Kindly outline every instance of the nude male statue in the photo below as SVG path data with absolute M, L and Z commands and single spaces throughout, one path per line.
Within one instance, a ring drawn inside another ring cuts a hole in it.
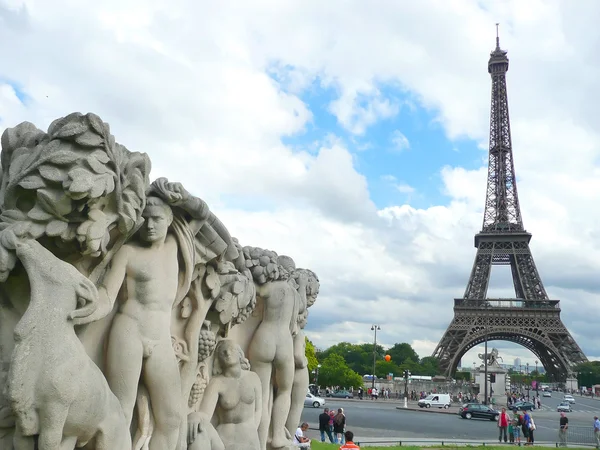
M 183 300 L 177 298 L 181 268 L 178 261 L 178 240 L 168 229 L 174 220 L 171 205 L 179 208 L 191 219 L 185 222 L 191 235 L 195 235 L 211 219 L 218 222 L 216 229 L 222 225 L 209 211 L 205 202 L 192 196 L 178 183 L 170 183 L 162 177 L 154 182 L 143 215 L 145 221 L 140 231 L 140 242 L 129 242 L 123 245 L 111 262 L 111 267 L 98 289 L 101 298 L 100 307 L 94 314 L 95 318 L 101 318 L 110 311 L 122 287 L 126 289 L 125 298 L 119 304 L 108 339 L 106 376 L 110 387 L 122 405 L 129 426 L 131 424 L 139 381 L 143 382 L 148 391 L 155 421 L 154 431 L 149 444 L 149 450 L 176 450 L 183 418 L 179 369 L 172 345 L 170 332 L 171 312 L 175 302 Z

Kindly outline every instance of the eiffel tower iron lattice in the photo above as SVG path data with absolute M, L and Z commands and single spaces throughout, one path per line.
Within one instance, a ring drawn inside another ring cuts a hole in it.
M 487 68 L 492 80 L 488 178 L 482 230 L 475 237 L 476 257 L 463 298 L 454 299 L 454 318 L 433 353 L 440 361 L 440 368 L 448 376 L 453 375 L 462 356 L 473 347 L 485 341 L 500 340 L 515 342 L 527 348 L 537 356 L 551 378 L 557 381 L 566 379 L 571 373 L 573 366 L 588 360 L 561 320 L 559 301 L 549 299 L 535 264 L 529 245 L 531 234 L 524 229 L 518 197 L 512 149 L 506 80 L 509 63 L 506 51 L 501 50 L 497 36 L 495 49 L 491 53 Z M 508 299 L 486 299 L 492 265 L 510 265 L 516 298 Z

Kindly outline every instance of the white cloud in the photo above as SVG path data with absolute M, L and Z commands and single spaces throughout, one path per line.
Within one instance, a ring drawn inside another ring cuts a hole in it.
M 392 133 L 391 141 L 395 148 L 395 150 L 400 151 L 406 150 L 410 148 L 410 143 L 408 139 L 403 133 L 398 130 L 397 130 Z
M 397 184 L 396 187 L 399 192 L 409 194 L 415 192 L 415 188 L 405 183 L 399 183 L 401 184 Z
M 463 293 L 475 253 L 471 236 L 480 229 L 486 174 L 483 157 L 468 167 L 439 168 L 448 204 L 419 209 L 409 205 L 393 205 L 378 211 L 371 198 L 367 179 L 344 143 L 334 138 L 310 148 L 287 147 L 281 139 L 302 132 L 318 115 L 303 102 L 299 94 L 326 89 L 336 96 L 328 107 L 340 125 L 356 136 L 367 135 L 371 125 L 397 114 L 404 104 L 397 92 L 409 93 L 411 103 L 429 109 L 450 138 L 471 138 L 486 147 L 490 81 L 485 68 L 493 42 L 495 21 L 501 21 L 501 45 L 509 50 L 508 88 L 519 189 L 525 225 L 533 233 L 532 250 L 550 296 L 562 299 L 562 317 L 588 353 L 597 352 L 596 331 L 587 317 L 598 312 L 600 256 L 600 209 L 600 150 L 597 42 L 600 32 L 593 21 L 600 9 L 595 2 L 542 1 L 472 2 L 388 2 L 376 8 L 365 2 L 274 1 L 270 0 L 210 2 L 118 0 L 95 2 L 0 0 L 0 42 L 8 43 L 0 54 L 0 129 L 28 119 L 44 129 L 52 120 L 75 110 L 94 111 L 110 124 L 118 140 L 132 149 L 147 152 L 153 160 L 153 176 L 164 175 L 181 182 L 205 199 L 243 243 L 271 248 L 294 256 L 298 264 L 316 269 L 322 281 L 321 298 L 313 308 L 309 333 L 321 348 L 340 340 L 370 342 L 370 323 L 382 323 L 382 343 L 412 342 L 422 355 L 430 352 L 452 318 L 452 299 Z M 21 86 L 28 99 L 21 104 L 9 82 Z

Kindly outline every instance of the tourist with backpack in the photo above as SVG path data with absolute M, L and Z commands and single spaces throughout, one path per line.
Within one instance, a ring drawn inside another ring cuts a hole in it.
M 334 419 L 333 426 L 333 430 L 336 441 L 339 440 L 340 445 L 345 443 L 345 439 L 344 435 L 346 422 L 346 417 L 344 413 L 343 408 L 339 408 L 337 413 Z

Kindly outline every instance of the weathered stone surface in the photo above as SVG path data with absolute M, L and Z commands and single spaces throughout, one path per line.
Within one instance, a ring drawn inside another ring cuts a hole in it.
M 0 195 L 0 286 L 4 301 L 0 303 L 0 448 L 9 450 L 34 449 L 34 441 L 41 450 L 61 448 L 163 450 L 247 448 L 251 450 L 288 447 L 299 420 L 308 384 L 303 329 L 320 285 L 314 272 L 296 268 L 293 259 L 260 248 L 242 247 L 205 203 L 180 185 L 161 178 L 149 184 L 150 161 L 146 154 L 132 152 L 116 142 L 108 126 L 97 115 L 75 113 L 53 122 L 46 133 L 26 122 L 6 130 L 2 136 Z

